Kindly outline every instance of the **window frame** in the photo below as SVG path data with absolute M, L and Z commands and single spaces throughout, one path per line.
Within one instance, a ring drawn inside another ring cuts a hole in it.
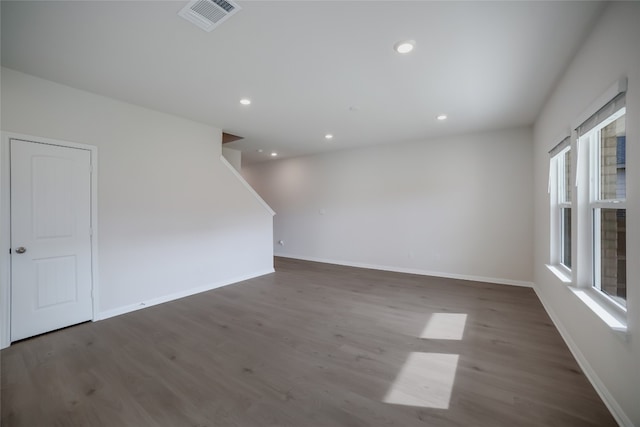
M 573 252 L 574 227 L 573 215 L 575 211 L 574 209 L 575 191 L 571 191 L 571 195 L 570 200 L 565 200 L 566 190 L 566 185 L 572 185 L 571 182 L 573 175 L 573 151 L 570 142 L 556 153 L 553 153 L 550 159 L 550 181 L 549 185 L 551 218 L 551 226 L 550 243 L 551 245 L 549 269 L 565 283 L 573 283 L 573 253 L 571 255 L 572 267 L 567 266 L 564 262 L 565 234 L 563 212 L 564 209 L 570 209 L 572 217 L 570 238 L 571 248 Z M 566 177 L 566 168 L 565 168 L 567 156 L 571 166 L 570 176 Z M 559 145 L 565 143 L 564 139 Z
M 562 150 L 557 155 L 557 197 L 556 204 L 558 219 L 557 241 L 558 259 L 557 265 L 567 274 L 571 277 L 573 267 L 565 264 L 565 226 L 563 210 L 568 208 L 571 215 L 573 214 L 573 195 L 574 191 L 571 191 L 569 200 L 565 200 L 567 192 L 567 186 L 571 187 L 571 172 L 567 178 L 566 161 L 569 160 L 570 172 L 573 171 L 572 162 L 572 153 L 571 144 Z M 573 229 L 572 228 L 573 221 L 571 221 L 571 227 L 569 235 L 570 250 L 572 249 Z M 572 254 L 569 254 L 572 260 Z
M 550 157 L 549 181 L 550 225 L 550 263 L 547 267 L 586 308 L 607 325 L 616 337 L 626 341 L 629 337 L 627 307 L 623 307 L 605 293 L 593 286 L 593 238 L 594 234 L 593 223 L 593 208 L 623 208 L 628 211 L 625 200 L 609 200 L 605 203 L 592 197 L 593 186 L 589 182 L 594 173 L 590 170 L 593 157 L 590 141 L 585 137 L 596 127 L 604 127 L 618 117 L 611 118 L 622 109 L 626 116 L 626 105 L 627 77 L 622 77 L 608 88 L 571 122 L 571 142 L 573 153 L 571 157 L 572 177 L 576 181 L 572 193 L 572 276 L 568 277 L 558 264 L 559 253 L 556 249 L 559 222 L 555 214 L 558 186 L 555 180 L 558 176 L 556 164 L 553 162 L 556 154 L 566 146 L 564 140 L 549 151 Z M 629 227 L 625 230 L 628 241 Z M 626 139 L 625 151 L 629 145 Z M 629 263 L 625 272 L 629 273 Z M 627 274 L 627 286 L 630 278 Z M 626 170 L 630 169 L 627 161 Z M 625 122 L 627 130 L 629 124 Z
M 601 218 L 599 214 L 602 209 L 623 210 L 627 211 L 626 198 L 602 199 L 600 182 L 601 172 L 600 150 L 601 132 L 605 127 L 622 117 L 626 115 L 626 106 L 623 106 L 579 138 L 578 144 L 585 142 L 588 159 L 588 166 L 584 180 L 588 185 L 588 200 L 587 205 L 589 221 L 589 235 L 580 240 L 589 242 L 589 256 L 584 259 L 586 265 L 584 267 L 588 281 L 587 286 L 595 292 L 598 300 L 609 308 L 627 315 L 626 301 L 624 305 L 601 289 L 601 261 L 600 257 L 601 251 L 600 224 Z

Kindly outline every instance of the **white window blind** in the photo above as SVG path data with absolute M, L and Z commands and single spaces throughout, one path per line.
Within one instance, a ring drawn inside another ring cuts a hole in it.
M 571 142 L 570 137 L 571 136 L 567 136 L 560 142 L 549 151 L 550 158 L 551 157 L 553 157 L 569 146 Z
M 576 128 L 579 138 L 587 133 L 595 127 L 611 116 L 617 111 L 626 106 L 626 93 L 622 92 L 606 104 Z

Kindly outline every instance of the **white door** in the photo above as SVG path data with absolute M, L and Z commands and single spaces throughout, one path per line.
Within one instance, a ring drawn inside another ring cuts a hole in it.
M 10 143 L 11 157 L 11 342 L 63 327 L 92 319 L 91 231 L 91 152 L 87 150 L 30 142 L 12 139 Z

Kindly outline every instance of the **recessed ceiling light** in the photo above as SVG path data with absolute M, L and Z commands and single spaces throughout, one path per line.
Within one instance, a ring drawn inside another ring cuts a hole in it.
M 394 51 L 395 49 L 398 53 L 405 54 L 406 54 L 410 52 L 414 49 L 415 45 L 415 41 L 413 40 L 404 40 L 406 41 L 401 41 L 397 42 L 394 46 Z
M 326 134 L 325 137 L 325 139 L 330 140 L 332 140 L 334 136 L 332 135 L 334 134 Z
M 259 153 L 263 153 L 264 150 L 262 149 L 257 149 L 256 151 Z
M 241 104 L 246 106 L 251 104 L 251 100 L 247 98 L 242 98 L 240 101 Z
M 271 154 L 269 154 L 273 157 L 275 157 L 279 154 L 276 152 L 271 152 Z
M 441 114 L 436 117 L 437 120 L 442 121 L 446 120 L 449 117 L 445 114 Z

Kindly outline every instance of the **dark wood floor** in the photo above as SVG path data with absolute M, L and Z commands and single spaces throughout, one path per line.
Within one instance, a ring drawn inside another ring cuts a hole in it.
M 531 289 L 374 271 L 276 258 L 277 273 L 99 322 L 83 324 L 14 344 L 2 352 L 2 426 L 170 426 L 292 426 L 296 427 L 381 426 L 612 426 L 616 424 L 571 355 Z M 426 325 L 430 338 L 421 338 Z

